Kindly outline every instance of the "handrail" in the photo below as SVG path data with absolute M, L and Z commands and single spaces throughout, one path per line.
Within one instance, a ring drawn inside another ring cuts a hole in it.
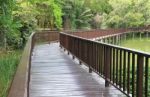
M 83 30 L 69 31 L 65 31 L 63 32 L 71 34 L 81 37 L 91 39 L 102 37 L 112 35 L 120 34 L 132 32 L 146 31 L 150 31 L 150 28 L 129 28 L 127 29 L 97 29 L 87 30 Z
M 16 73 L 12 82 L 10 88 L 8 92 L 8 96 L 6 97 L 29 97 L 29 89 L 30 75 L 30 71 L 31 61 L 33 49 L 37 42 L 45 42 L 58 41 L 59 39 L 59 35 L 58 31 L 48 31 L 50 30 L 46 31 L 41 30 L 36 32 L 40 32 L 38 33 L 32 33 L 28 40 L 23 52 L 22 57 L 18 66 Z M 42 32 L 44 33 L 39 33 Z
M 135 50 L 129 49 L 122 47 L 117 46 L 99 42 L 93 41 L 86 38 L 80 37 L 72 34 L 61 32 L 60 35 L 60 45 L 69 51 L 73 56 L 78 58 L 81 62 L 85 63 L 89 68 L 89 72 L 94 71 L 98 74 L 105 79 L 105 86 L 107 86 L 111 84 L 117 88 L 129 97 L 139 97 L 148 97 L 150 89 L 148 86 L 148 82 L 149 82 L 148 78 L 148 74 L 149 70 L 148 69 L 150 57 L 149 53 L 142 52 Z
M 23 53 L 22 56 L 21 60 L 19 64 L 15 75 L 9 91 L 8 96 L 9 97 L 27 97 L 28 81 L 29 71 L 31 59 L 31 53 L 33 49 L 34 44 L 33 42 L 33 38 L 35 34 L 36 33 L 32 33 L 32 35 L 30 36 L 28 41 L 26 45 Z
M 41 30 L 36 32 L 39 32 L 37 33 L 36 33 L 35 37 L 35 41 L 38 42 L 45 42 L 58 41 L 59 39 L 59 35 L 58 31 L 45 30 Z
M 63 32 L 60 32 L 60 34 L 64 34 L 64 35 L 76 38 L 80 38 L 81 40 L 85 40 L 91 42 L 99 43 L 106 46 L 113 46 L 113 47 L 118 49 L 121 50 L 129 51 L 130 53 L 130 51 L 136 53 L 136 54 L 140 54 L 143 55 L 143 54 L 148 56 L 149 57 L 150 57 L 150 53 L 142 51 L 141 51 L 134 49 L 124 47 L 112 44 L 108 44 L 103 42 L 95 41 L 93 41 L 93 40 L 81 37 L 77 36 L 79 35 L 74 35 Z M 125 31 L 125 33 L 126 33 L 126 32 Z M 61 40 L 60 41 L 61 43 Z

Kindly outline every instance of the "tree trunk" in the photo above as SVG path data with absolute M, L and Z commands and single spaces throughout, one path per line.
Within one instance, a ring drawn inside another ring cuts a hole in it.
M 63 18 L 64 20 L 63 26 L 64 30 L 70 30 L 71 28 L 71 23 L 70 19 L 66 16 Z

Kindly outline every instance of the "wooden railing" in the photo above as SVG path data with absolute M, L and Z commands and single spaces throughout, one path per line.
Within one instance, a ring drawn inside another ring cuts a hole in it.
M 78 37 L 74 35 L 76 33 L 73 33 L 73 35 L 62 33 L 60 33 L 60 42 L 61 46 L 65 48 L 75 56 L 81 61 L 85 63 L 89 68 L 90 73 L 92 70 L 96 72 L 106 80 L 106 85 L 107 87 L 110 83 L 116 87 L 124 93 L 129 96 L 131 93 L 133 97 L 142 97 L 144 94 L 144 97 L 148 97 L 148 93 L 150 89 L 147 87 L 149 86 L 148 73 L 149 72 L 148 67 L 150 55 L 148 54 L 132 50 L 111 45 L 106 44 L 92 41 L 87 39 L 82 38 L 78 36 Z M 30 37 L 27 43 L 25 48 L 19 65 L 18 66 L 17 70 L 8 93 L 8 97 L 29 97 L 29 91 L 30 73 L 30 69 L 32 54 L 33 49 L 36 44 L 36 43 L 58 41 L 59 39 L 59 33 L 56 31 L 51 31 L 47 30 L 45 31 L 39 31 L 39 33 L 33 33 Z
M 121 29 L 99 29 L 87 30 L 83 30 L 69 31 L 65 31 L 63 32 L 71 34 L 84 38 L 92 39 L 101 37 L 102 38 L 103 37 L 104 38 L 108 36 L 113 36 L 113 35 L 126 33 L 135 32 L 150 31 L 150 28 L 146 27 L 142 28 L 144 27 L 140 28 L 135 28 Z
M 150 54 L 133 50 L 126 48 L 121 47 L 98 42 L 89 40 L 86 38 L 81 37 L 71 34 L 61 32 L 60 35 L 60 46 L 65 48 L 70 53 L 72 53 L 72 55 L 80 60 L 80 64 L 82 62 L 86 64 L 89 68 L 89 72 L 95 71 L 93 72 L 95 72 L 105 79 L 105 86 L 109 86 L 109 84 L 111 84 L 117 88 L 129 97 L 149 97 L 150 95 L 150 85 L 147 83 L 150 83 L 149 77 L 150 71 L 148 69 L 150 65 Z
M 59 35 L 58 31 L 44 30 L 40 31 L 37 32 L 39 33 L 36 33 L 34 41 L 35 39 L 36 43 L 44 43 L 42 42 L 46 43 L 44 42 L 58 41 L 59 39 Z
M 48 31 L 40 31 L 37 33 L 32 33 L 32 34 L 29 38 L 23 53 L 22 56 L 20 63 L 18 66 L 16 73 L 12 82 L 11 86 L 9 90 L 8 95 L 7 97 L 29 97 L 29 90 L 30 74 L 30 69 L 31 63 L 32 53 L 34 46 L 35 44 L 36 46 L 36 43 L 57 41 L 59 40 L 59 33 L 56 31 L 52 31 L 46 30 Z

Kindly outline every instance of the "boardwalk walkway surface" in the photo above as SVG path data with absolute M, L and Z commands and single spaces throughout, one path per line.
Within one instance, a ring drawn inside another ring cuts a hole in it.
M 125 97 L 123 94 L 113 87 L 107 87 L 107 89 L 104 85 L 104 81 L 102 78 L 98 78 L 97 75 L 88 73 L 88 71 L 82 66 L 78 65 L 77 62 L 73 61 L 67 54 L 65 54 L 63 50 L 59 48 L 59 44 L 57 43 L 50 43 L 52 44 L 47 44 L 39 45 L 35 47 L 32 59 L 31 67 L 31 71 L 30 90 L 30 97 Z

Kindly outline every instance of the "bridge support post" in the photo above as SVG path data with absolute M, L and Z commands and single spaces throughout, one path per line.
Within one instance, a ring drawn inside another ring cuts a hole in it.
M 69 51 L 68 50 L 68 55 L 70 55 Z
M 110 63 L 111 59 L 111 48 L 109 47 L 105 47 L 104 50 L 104 63 L 105 61 L 104 65 L 104 69 L 105 83 L 105 87 L 109 87 L 110 73 L 110 65 L 111 61 Z
M 149 32 L 147 30 L 146 34 L 148 40 L 149 38 Z
M 93 68 L 89 67 L 89 73 L 92 73 L 92 69 Z
M 111 44 L 113 44 L 113 36 L 111 36 Z
M 119 35 L 117 35 L 117 45 L 119 45 Z
M 115 36 L 113 36 L 113 44 L 115 44 Z
M 123 36 L 123 40 L 126 41 L 126 33 L 124 33 Z
M 118 41 L 117 36 L 115 36 L 115 45 L 116 45 Z
M 65 47 L 64 49 L 64 53 L 66 51 Z
M 143 97 L 143 70 L 144 66 L 143 68 L 144 62 L 144 57 L 141 55 L 138 56 L 137 64 L 138 62 L 137 67 L 137 85 L 136 89 L 137 93 L 136 92 L 136 97 Z
M 59 46 L 62 50 L 62 46 L 60 45 Z
M 120 46 L 121 39 L 120 35 L 118 35 L 118 43 Z
M 101 42 L 103 42 L 103 38 L 102 37 Z
M 82 63 L 83 62 L 79 61 L 79 65 L 82 65 Z
M 142 33 L 140 31 L 140 41 L 142 38 Z
M 75 58 L 74 54 L 72 57 L 73 61 Z
M 136 38 L 135 37 L 134 33 L 136 32 L 132 32 L 132 39 Z
M 120 45 L 122 41 L 122 34 L 120 34 Z
M 110 45 L 111 43 L 111 37 L 109 35 L 108 42 Z

